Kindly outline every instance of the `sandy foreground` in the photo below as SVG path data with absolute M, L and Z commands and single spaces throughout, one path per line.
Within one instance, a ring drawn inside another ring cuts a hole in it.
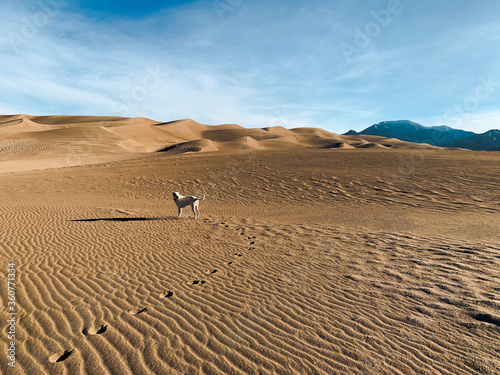
M 2 324 L 0 370 L 4 374 L 470 374 L 500 374 L 500 153 L 440 149 L 379 138 L 339 136 L 319 130 L 246 129 L 231 125 L 211 127 L 188 121 L 162 124 L 146 119 L 42 117 L 0 115 L 0 259 Z M 9 263 L 15 263 L 15 367 L 9 366 L 8 282 Z M 187 208 L 179 220 L 171 192 L 205 197 L 198 221 Z

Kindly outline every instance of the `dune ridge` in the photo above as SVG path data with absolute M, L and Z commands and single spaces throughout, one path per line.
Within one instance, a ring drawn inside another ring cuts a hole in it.
M 257 129 L 248 129 L 236 124 L 214 125 L 204 125 L 191 120 L 180 120 L 164 123 L 145 118 L 137 118 L 86 116 L 50 116 L 4 115 L 0 117 L 0 173 L 85 165 L 136 157 L 142 154 L 158 152 L 173 154 L 192 152 L 211 152 L 218 151 L 227 152 L 261 150 L 281 150 L 293 148 L 339 149 L 362 148 L 406 148 L 439 149 L 435 146 L 416 144 L 380 137 L 363 135 L 349 136 L 340 135 L 317 128 L 304 128 L 288 129 L 281 127 L 268 127 Z

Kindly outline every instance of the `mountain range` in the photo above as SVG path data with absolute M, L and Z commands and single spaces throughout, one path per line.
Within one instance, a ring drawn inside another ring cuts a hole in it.
M 494 129 L 481 134 L 452 128 L 447 126 L 436 126 L 428 127 L 409 120 L 400 120 L 398 121 L 385 121 L 373 125 L 360 132 L 352 130 L 344 134 L 347 135 L 372 135 L 381 136 L 389 138 L 396 138 L 403 141 L 418 143 L 426 143 L 435 146 L 457 148 L 461 148 L 473 150 L 500 151 L 500 130 Z

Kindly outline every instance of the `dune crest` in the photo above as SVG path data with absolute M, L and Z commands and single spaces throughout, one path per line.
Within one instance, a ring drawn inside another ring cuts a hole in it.
M 288 129 L 278 126 L 250 129 L 235 124 L 205 125 L 189 119 L 166 122 L 160 122 L 141 117 L 132 118 L 105 116 L 31 116 L 30 115 L 0 115 L 0 150 L 0 173 L 84 165 L 126 159 L 142 154 L 161 152 L 176 154 L 188 152 L 227 152 L 261 150 L 281 150 L 295 148 L 337 149 L 370 148 L 438 148 L 429 145 L 404 142 L 397 139 L 366 135 L 349 136 L 332 133 L 322 129 L 305 127 L 293 129 Z

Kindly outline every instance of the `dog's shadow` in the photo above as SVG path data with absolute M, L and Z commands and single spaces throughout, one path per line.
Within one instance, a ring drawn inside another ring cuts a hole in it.
M 166 221 L 177 220 L 177 216 L 171 216 L 169 217 L 135 217 L 113 218 L 98 218 L 80 219 L 76 219 L 68 220 L 71 222 L 93 222 L 100 221 L 123 222 L 146 221 Z

